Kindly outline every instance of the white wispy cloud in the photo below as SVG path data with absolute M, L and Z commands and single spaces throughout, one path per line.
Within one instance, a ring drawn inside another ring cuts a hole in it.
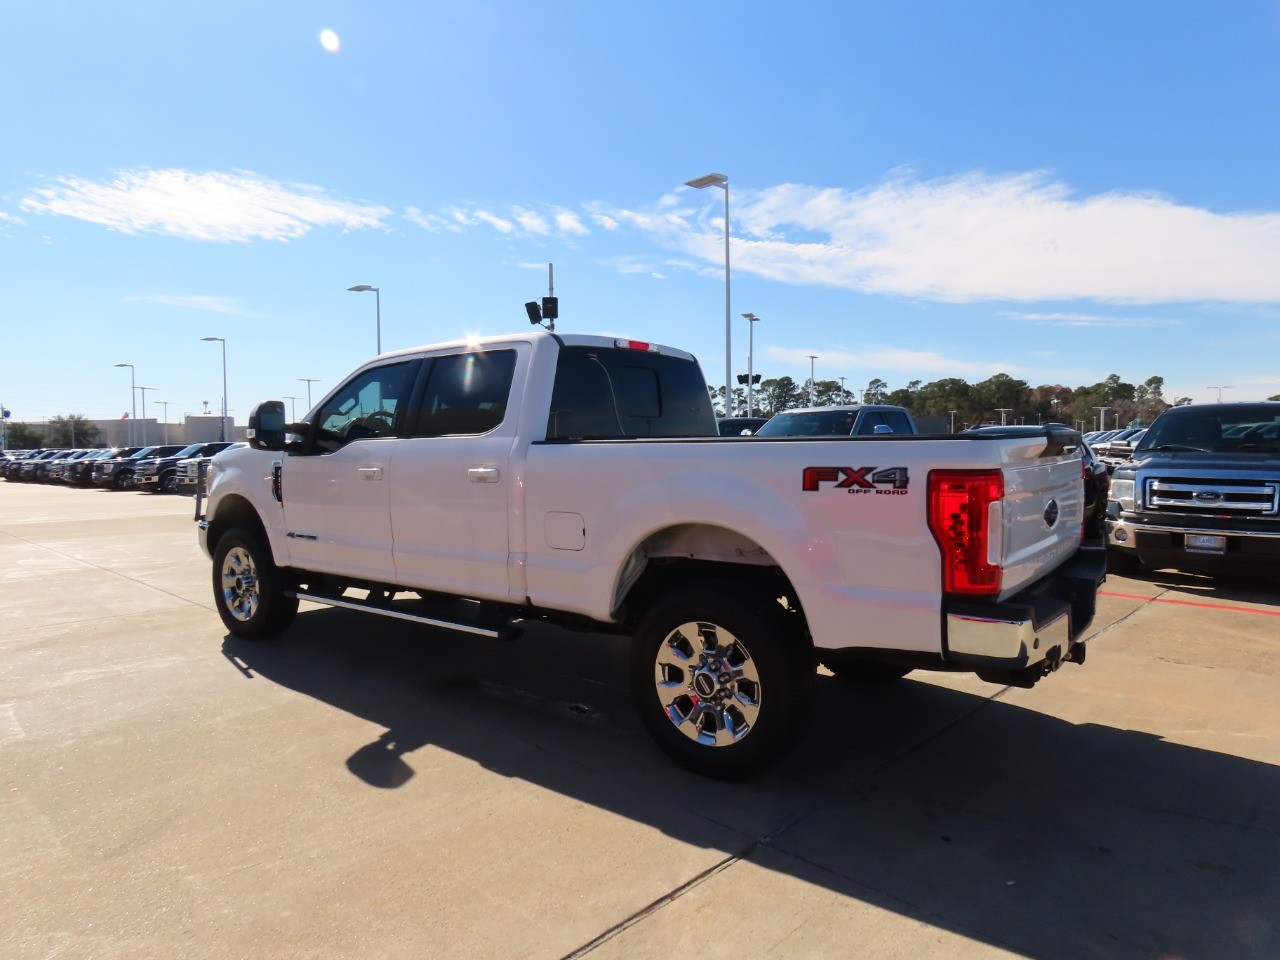
M 345 231 L 379 227 L 392 212 L 384 207 L 332 198 L 317 186 L 285 185 L 250 172 L 196 172 L 178 169 L 144 170 L 123 172 L 106 183 L 71 177 L 60 178 L 53 186 L 37 189 L 20 203 L 22 211 L 72 217 L 130 234 L 164 234 L 197 240 L 220 242 L 246 242 L 256 239 L 284 241 L 300 238 L 316 227 L 337 227 Z
M 842 287 L 861 291 L 949 302 L 1067 300 L 1084 299 L 1127 304 L 1210 301 L 1280 302 L 1280 213 L 1219 213 L 1145 193 L 1111 193 L 1082 197 L 1041 171 L 1001 176 L 974 173 L 924 182 L 902 174 L 869 189 L 849 190 L 791 184 L 735 193 L 733 269 L 788 283 Z M 716 205 L 698 197 L 696 205 L 674 206 L 665 197 L 648 211 L 600 210 L 595 212 L 708 262 L 722 260 L 722 222 Z
M 0 223 L 5 223 L 22 224 L 24 221 L 17 217 L 7 213 L 4 211 L 0 211 Z
M 147 295 L 125 297 L 125 302 L 149 302 L 172 307 L 202 311 L 249 318 L 264 318 L 265 314 L 242 308 L 234 299 L 201 295 Z
M 1185 321 L 1173 318 L 1128 317 L 1064 312 L 1040 313 L 1001 311 L 999 315 L 1021 321 L 1048 326 L 1113 328 L 1117 327 L 1138 328 L 1149 328 L 1184 325 Z

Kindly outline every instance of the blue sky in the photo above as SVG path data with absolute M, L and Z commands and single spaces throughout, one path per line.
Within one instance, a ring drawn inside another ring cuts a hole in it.
M 226 337 L 230 409 L 240 423 L 258 399 L 322 393 L 375 351 L 374 296 L 346 292 L 355 283 L 381 288 L 383 349 L 528 329 L 523 302 L 544 295 L 552 262 L 563 331 L 630 335 L 692 350 L 715 385 L 725 378 L 723 192 L 684 188 L 683 181 L 714 171 L 730 177 L 734 370 L 747 370 L 747 311 L 756 314 L 755 371 L 803 379 L 846 377 L 849 387 L 1008 373 L 1034 385 L 1164 376 L 1166 397 L 1251 400 L 1280 392 L 1280 3 L 677 3 L 296 2 L 195 4 L 44 2 L 6 3 L 0 45 L 0 401 L 25 421 L 67 413 L 117 417 L 130 405 L 129 362 L 154 414 L 164 400 L 170 419 L 221 404 L 221 347 L 200 337 Z

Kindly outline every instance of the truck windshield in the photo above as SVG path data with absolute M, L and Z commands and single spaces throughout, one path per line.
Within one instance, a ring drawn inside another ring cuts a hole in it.
M 826 410 L 828 411 L 784 412 L 775 415 L 757 431 L 756 436 L 761 437 L 837 436 L 849 436 L 852 432 L 857 415 L 857 411 Z
M 1161 415 L 1145 434 L 1135 452 L 1159 450 L 1202 452 L 1261 451 L 1280 451 L 1280 404 L 1232 404 L 1177 408 Z

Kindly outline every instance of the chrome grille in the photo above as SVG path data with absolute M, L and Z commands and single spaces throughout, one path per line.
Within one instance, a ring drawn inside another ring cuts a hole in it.
M 1162 477 L 1146 479 L 1144 491 L 1144 502 L 1146 510 L 1209 515 L 1231 514 L 1237 515 L 1275 516 L 1280 510 L 1280 483 L 1242 480 L 1230 480 L 1208 481 Z

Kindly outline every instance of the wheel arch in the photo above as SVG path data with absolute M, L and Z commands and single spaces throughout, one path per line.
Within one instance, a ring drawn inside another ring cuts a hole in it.
M 696 581 L 721 583 L 762 598 L 775 598 L 784 609 L 796 616 L 797 632 L 812 647 L 803 609 L 794 586 L 774 556 L 759 543 L 736 531 L 710 524 L 684 523 L 653 531 L 635 545 L 620 568 L 614 594 L 614 608 L 620 621 L 632 628 L 654 600 L 663 594 Z
M 228 530 L 240 528 L 253 533 L 268 550 L 272 549 L 270 540 L 264 524 L 256 509 L 247 499 L 237 494 L 228 494 L 219 501 L 216 511 L 208 520 L 207 539 L 210 551 L 215 549 L 220 539 Z

